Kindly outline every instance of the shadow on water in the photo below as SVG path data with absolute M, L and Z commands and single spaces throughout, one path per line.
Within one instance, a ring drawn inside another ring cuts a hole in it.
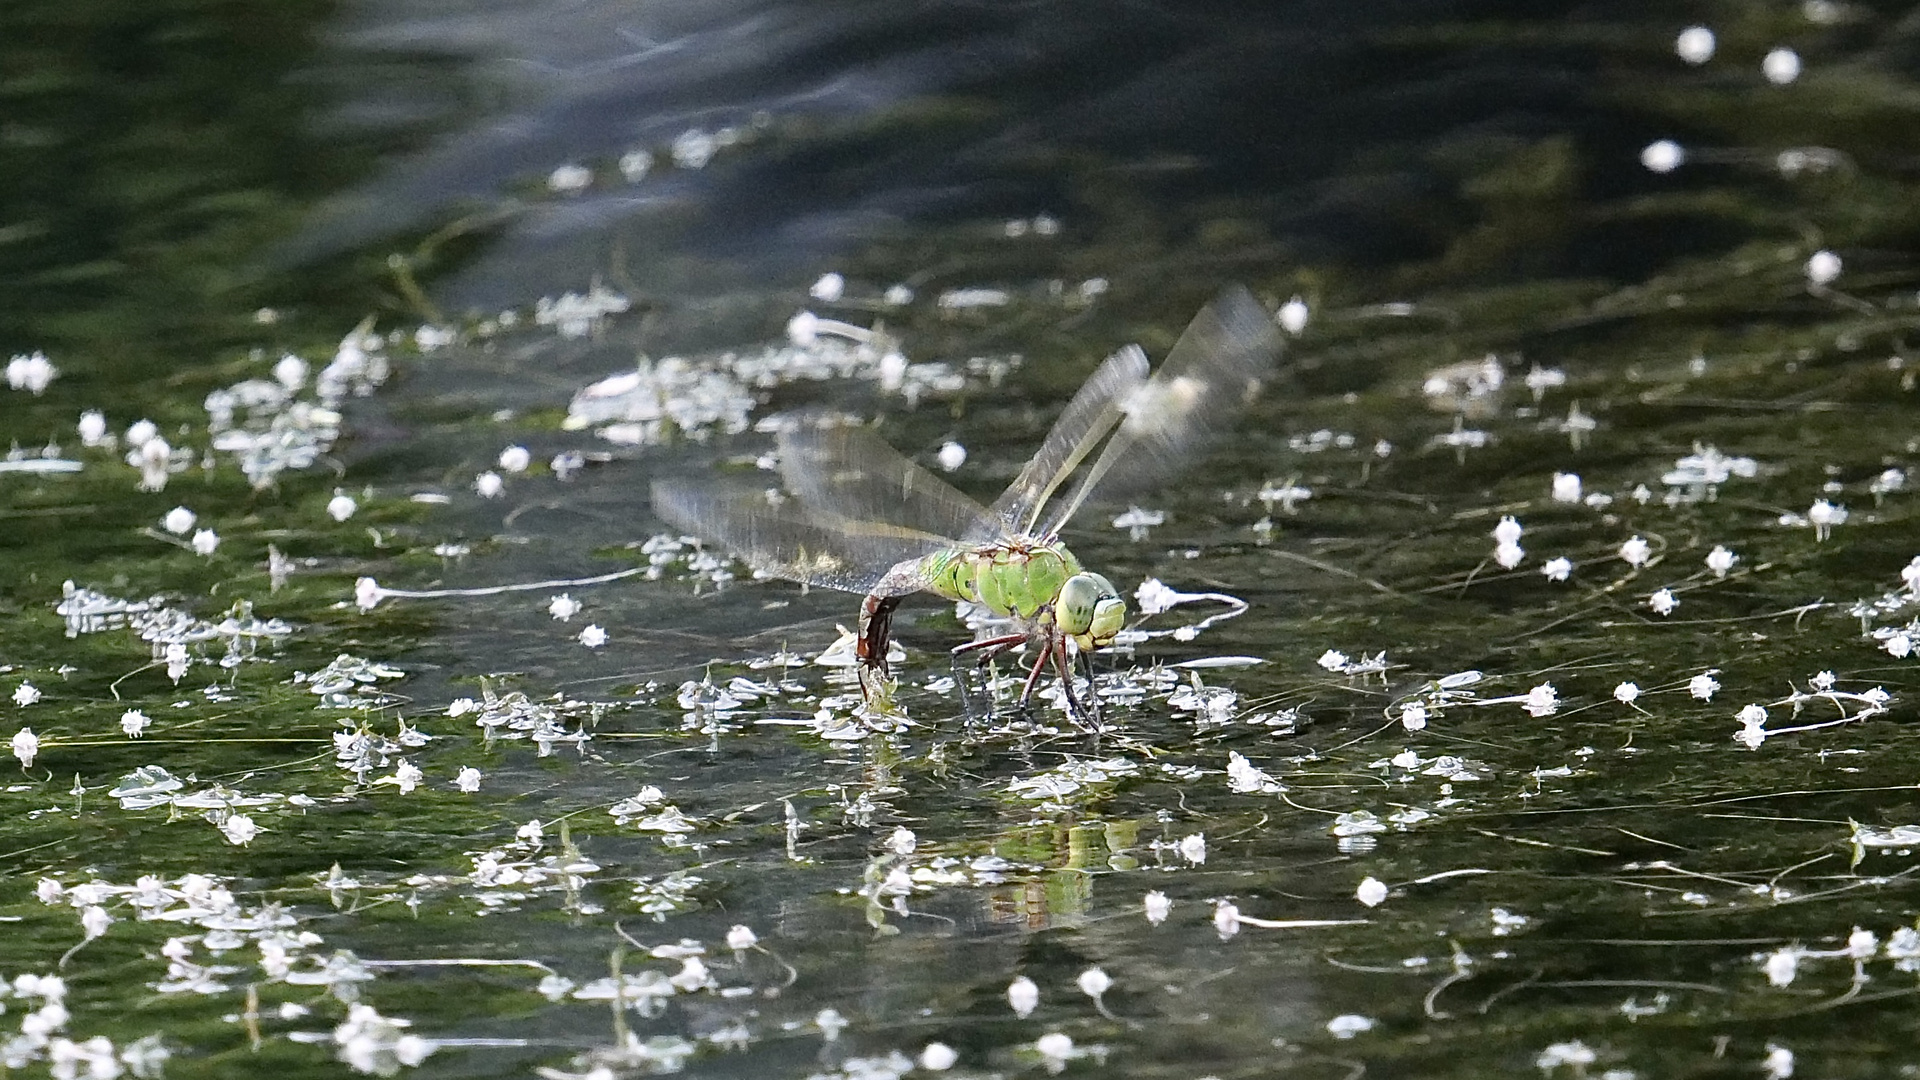
M 1895 4 L 1793 6 L 1303 4 L 690 4 L 32 5 L 0 16 L 7 117 L 0 134 L 0 343 L 17 356 L 0 397 L 0 681 L 21 774 L 0 792 L 7 1067 L 75 1075 L 241 1072 L 888 1077 L 952 1067 L 957 1075 L 1888 1076 L 1911 1070 L 1920 804 L 1905 754 L 1919 590 L 1913 510 L 1918 23 Z M 1134 618 L 1143 638 L 1098 658 L 1110 727 L 1091 734 L 1045 699 L 1032 712 L 963 710 L 945 651 L 971 633 L 950 603 L 910 599 L 898 619 L 901 718 L 865 713 L 848 669 L 818 664 L 859 599 L 770 581 L 665 529 L 647 502 L 656 477 L 771 484 L 769 416 L 841 411 L 983 502 L 1010 483 L 1097 360 L 1130 341 L 1160 359 L 1200 304 L 1238 280 L 1288 327 L 1282 377 L 1168 490 L 1079 513 L 1064 538 L 1142 609 L 1161 580 L 1191 602 Z

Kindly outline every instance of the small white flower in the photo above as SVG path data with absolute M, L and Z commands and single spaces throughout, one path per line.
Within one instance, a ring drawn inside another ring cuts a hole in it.
M 82 414 L 77 426 L 77 430 L 84 446 L 95 447 L 102 445 L 107 440 L 107 424 L 104 414 L 97 410 L 88 410 Z
M 1792 83 L 1800 76 L 1802 66 L 1800 57 L 1792 48 L 1778 47 L 1768 52 L 1762 62 L 1763 73 L 1767 80 L 1775 85 L 1782 86 Z
M 30 681 L 24 681 L 16 689 L 12 695 L 13 702 L 18 706 L 23 707 L 30 706 L 40 701 L 43 695 Z
M 954 441 L 948 441 L 943 444 L 937 454 L 937 462 L 943 471 L 952 472 L 961 467 L 967 459 L 968 453 L 966 447 Z
M 1375 1021 L 1370 1018 L 1356 1014 L 1344 1014 L 1331 1019 L 1326 1026 L 1326 1030 L 1337 1039 L 1347 1040 L 1371 1030 L 1375 1025 Z
M 1348 664 L 1349 659 L 1345 654 L 1335 650 L 1329 649 L 1318 658 L 1317 664 L 1324 669 L 1331 671 L 1340 671 Z
M 157 492 L 164 489 L 167 484 L 171 462 L 172 449 L 165 439 L 154 435 L 129 454 L 129 463 L 141 469 L 141 480 L 139 486 L 140 490 Z
M 1716 578 L 1724 578 L 1727 573 L 1739 559 L 1738 555 L 1722 545 L 1716 545 L 1706 557 L 1705 562 L 1708 568 L 1715 574 Z
M 1428 725 L 1428 710 L 1424 703 L 1417 701 L 1411 701 L 1402 705 L 1399 716 L 1399 720 L 1406 731 L 1421 731 Z
M 393 779 L 400 794 L 410 794 L 416 788 L 423 778 L 423 773 L 412 761 L 402 760 L 396 768 Z
M 1695 698 L 1701 700 L 1711 700 L 1712 696 L 1720 688 L 1720 684 L 1713 677 L 1714 672 L 1710 671 L 1695 676 L 1690 679 L 1688 685 L 1688 692 Z
M 643 149 L 635 149 L 623 154 L 618 162 L 618 167 L 624 178 L 630 183 L 637 183 L 649 173 L 654 163 L 654 156 L 650 151 Z
M 1817 691 L 1824 692 L 1832 689 L 1836 683 L 1837 679 L 1834 673 L 1829 670 L 1824 670 L 1809 678 L 1810 685 Z
M 1207 848 L 1204 833 L 1196 833 L 1187 836 L 1180 840 L 1178 844 L 1179 853 L 1189 863 L 1195 865 L 1204 864 L 1207 854 Z
M 1007 990 L 1007 997 L 1010 1005 L 1017 1016 L 1023 1019 L 1032 1014 L 1039 1002 L 1039 991 L 1037 985 L 1027 976 L 1019 976 L 1010 983 Z
M 177 535 L 184 535 L 194 528 L 198 516 L 191 510 L 183 506 L 177 506 L 166 514 L 162 521 L 163 528 L 168 532 Z
M 573 194 L 583 190 L 591 185 L 593 177 L 590 168 L 576 164 L 566 164 L 555 168 L 550 174 L 547 182 L 549 190 L 562 194 Z
M 1552 497 L 1556 502 L 1567 503 L 1578 503 L 1582 497 L 1582 479 L 1577 473 L 1554 472 L 1552 482 Z
M 455 782 L 457 789 L 464 793 L 478 792 L 482 779 L 482 772 L 476 768 L 471 766 L 463 766 L 456 775 Z
M 914 289 L 904 284 L 896 284 L 889 287 L 883 295 L 884 302 L 890 306 L 898 307 L 910 304 L 915 296 Z
M 1692 26 L 1683 30 L 1676 39 L 1676 52 L 1681 59 L 1691 65 L 1703 64 L 1713 57 L 1715 49 L 1715 35 L 1709 28 L 1702 26 Z
M 1634 683 L 1630 681 L 1624 681 L 1616 685 L 1613 691 L 1613 697 L 1622 704 L 1632 704 L 1641 694 L 1640 688 Z
M 1814 286 L 1823 286 L 1831 284 L 1840 275 L 1843 265 L 1841 258 L 1829 250 L 1820 250 L 1811 255 L 1804 266 L 1807 280 Z
M 10 744 L 12 753 L 20 762 L 23 768 L 31 767 L 40 747 L 40 741 L 30 728 L 23 728 L 13 736 Z
M 845 279 L 841 274 L 829 271 L 816 280 L 809 290 L 809 294 L 815 299 L 825 303 L 836 303 L 842 298 L 845 288 Z
M 247 845 L 262 831 L 250 816 L 237 813 L 228 816 L 227 820 L 220 825 L 220 829 L 232 845 L 239 846 Z
M 1575 1066 L 1576 1073 L 1597 1060 L 1597 1053 L 1577 1040 L 1567 1042 L 1551 1044 L 1536 1057 L 1536 1066 L 1544 1071 L 1553 1071 L 1564 1065 Z
M 125 439 L 130 449 L 138 449 L 158 436 L 158 427 L 153 421 L 142 419 L 129 426 L 125 435 Z
M 1296 295 L 1282 305 L 1276 317 L 1276 321 L 1288 334 L 1297 336 L 1304 330 L 1308 323 L 1310 315 L 1309 307 L 1302 297 Z
M 554 597 L 549 603 L 547 609 L 552 619 L 559 621 L 568 621 L 583 609 L 583 605 L 568 594 L 563 593 Z
M 58 375 L 58 370 L 42 352 L 15 355 L 6 366 L 6 379 L 13 390 L 25 390 L 36 396 L 41 395 Z
M 288 353 L 277 361 L 273 369 L 273 377 L 288 391 L 295 391 L 305 384 L 310 368 L 304 359 Z
M 343 493 L 336 493 L 326 506 L 326 513 L 337 522 L 343 522 L 354 515 L 357 510 L 357 504 L 353 498 Z
M 492 471 L 488 471 L 478 474 L 474 483 L 474 489 L 482 498 L 491 499 L 497 498 L 504 492 L 504 482 L 498 474 Z
M 1059 1032 L 1053 1032 L 1044 1035 L 1037 1039 L 1034 1045 L 1035 1050 L 1043 1057 L 1050 1071 L 1058 1072 L 1075 1054 L 1074 1043 L 1070 1036 Z
M 697 170 L 708 164 L 719 149 L 719 140 L 712 134 L 697 128 L 686 130 L 676 137 L 670 148 L 671 156 L 678 167 Z
M 523 446 L 513 445 L 502 450 L 498 457 L 498 464 L 501 469 L 511 474 L 517 474 L 526 471 L 531 465 L 531 455 L 529 450 Z
M 1652 172 L 1662 174 L 1672 172 L 1685 162 L 1685 151 L 1678 143 L 1667 139 L 1662 139 L 1649 144 L 1641 151 L 1640 160 L 1643 167 Z
M 1237 906 L 1229 901 L 1222 900 L 1216 903 L 1213 922 L 1217 934 L 1223 941 L 1237 935 L 1241 928 L 1241 917 Z
M 354 593 L 356 606 L 362 611 L 369 611 L 378 605 L 384 594 L 376 579 L 369 577 L 361 577 L 356 580 Z
M 596 649 L 605 645 L 609 639 L 607 632 L 596 624 L 589 624 L 579 633 L 578 640 L 585 646 L 591 649 Z
M 1099 999 L 1113 986 L 1113 980 L 1100 967 L 1092 967 L 1082 972 L 1077 979 L 1077 984 L 1082 993 L 1092 998 Z
M 1882 643 L 1882 647 L 1892 656 L 1897 659 L 1904 659 L 1913 653 L 1914 642 L 1911 636 L 1905 631 L 1900 631 L 1891 635 Z
M 1651 548 L 1647 541 L 1637 535 L 1632 537 L 1621 545 L 1619 552 L 1619 557 L 1637 569 L 1643 567 L 1648 563 L 1651 553 Z
M 958 1052 L 944 1043 L 934 1042 L 923 1048 L 918 1060 L 919 1066 L 929 1071 L 938 1072 L 951 1069 L 958 1062 Z
M 1767 955 L 1761 963 L 1771 985 L 1778 987 L 1786 987 L 1794 981 L 1797 975 L 1798 964 L 1801 958 L 1801 949 L 1797 946 L 1788 946 Z
M 1845 523 L 1850 514 L 1845 507 L 1835 505 L 1822 498 L 1813 503 L 1806 516 L 1806 521 L 1815 528 L 1817 541 L 1823 541 L 1830 536 L 1833 526 Z
M 1146 917 L 1151 925 L 1161 925 L 1169 915 L 1172 904 L 1172 900 L 1159 890 L 1147 892 L 1143 899 L 1143 906 Z
M 545 831 L 543 823 L 536 818 L 519 827 L 516 831 L 516 839 L 529 843 L 536 847 L 541 846 L 544 839 Z
M 1556 689 L 1548 681 L 1529 690 L 1524 706 L 1529 715 L 1536 717 L 1551 716 L 1559 710 L 1559 701 Z
M 141 738 L 152 722 L 145 714 L 137 710 L 128 710 L 120 717 L 120 724 L 124 734 L 130 738 Z
M 1764 1080 L 1788 1080 L 1795 1074 L 1795 1055 L 1791 1050 L 1778 1044 L 1769 1042 L 1766 1046 L 1768 1053 L 1762 1064 Z
M 82 910 L 81 923 L 86 940 L 92 940 L 104 935 L 114 920 L 104 908 L 98 905 L 91 905 Z
M 197 554 L 204 557 L 211 556 L 217 549 L 222 539 L 212 529 L 198 529 L 193 534 L 190 541 L 191 548 Z
M 1846 952 L 1849 958 L 1857 960 L 1871 959 L 1879 949 L 1878 938 L 1872 931 L 1855 926 L 1849 936 L 1846 946 Z
M 1648 603 L 1650 608 L 1657 614 L 1664 616 L 1670 615 L 1677 607 L 1680 602 L 1670 589 L 1664 587 L 1651 594 Z
M 1517 544 L 1523 533 L 1523 526 L 1511 514 L 1502 517 L 1491 534 L 1496 543 L 1500 545 Z
M 1356 891 L 1356 899 L 1365 906 L 1369 908 L 1375 907 L 1387 899 L 1389 891 L 1386 885 L 1373 877 L 1368 876 L 1361 882 Z
M 471 698 L 463 697 L 450 702 L 447 709 L 447 715 L 451 718 L 456 718 L 480 711 L 480 704 Z
M 883 844 L 889 851 L 898 856 L 904 857 L 909 856 L 917 849 L 917 836 L 913 831 L 904 827 L 896 827 Z
M 745 925 L 734 925 L 728 932 L 725 939 L 727 947 L 734 951 L 739 952 L 754 948 L 758 942 L 758 937 L 752 929 Z
M 1567 581 L 1575 565 L 1568 558 L 1561 556 L 1548 561 L 1541 567 L 1541 572 L 1549 581 L 1562 582 Z
M 1496 562 L 1502 569 L 1514 569 L 1524 558 L 1524 550 L 1520 545 L 1513 543 L 1502 543 L 1496 546 L 1494 557 Z

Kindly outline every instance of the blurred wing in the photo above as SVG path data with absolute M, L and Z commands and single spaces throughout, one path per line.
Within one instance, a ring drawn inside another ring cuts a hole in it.
M 778 433 L 779 466 L 783 481 L 817 521 L 869 528 L 865 523 L 885 523 L 915 534 L 944 538 L 970 536 L 991 520 L 980 504 L 899 453 L 868 428 L 842 425 L 825 427 L 802 421 Z
M 1121 418 L 1121 406 L 1147 379 L 1148 359 L 1138 346 L 1127 346 L 1103 363 L 1086 381 L 1061 415 L 1037 453 L 990 510 L 995 525 L 1009 536 L 1035 535 L 1041 510 L 1067 477 L 1076 469 Z M 963 534 L 967 540 L 982 541 L 992 537 L 978 534 Z
M 1244 287 L 1236 286 L 1223 292 L 1194 318 L 1156 374 L 1119 404 L 1122 418 L 1113 437 L 1069 497 L 1049 518 L 1043 534 L 1054 534 L 1088 498 L 1120 499 L 1160 486 L 1193 461 L 1255 395 L 1275 369 L 1281 341 L 1275 320 Z
M 654 507 L 661 517 L 678 529 L 726 547 L 753 568 L 773 577 L 856 593 L 879 590 L 882 595 L 901 595 L 921 588 L 925 580 L 916 573 L 889 574 L 901 564 L 953 546 L 950 540 L 893 526 L 832 521 L 808 513 L 797 501 L 773 492 L 720 483 L 675 479 L 656 481 L 652 489 Z

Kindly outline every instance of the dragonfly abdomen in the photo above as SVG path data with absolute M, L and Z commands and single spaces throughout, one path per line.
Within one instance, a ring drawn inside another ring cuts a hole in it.
M 928 589 L 948 599 L 974 601 L 1003 616 L 1033 618 L 1055 601 L 1068 578 L 1082 571 L 1078 560 L 1059 542 L 1015 540 L 932 554 L 921 563 Z

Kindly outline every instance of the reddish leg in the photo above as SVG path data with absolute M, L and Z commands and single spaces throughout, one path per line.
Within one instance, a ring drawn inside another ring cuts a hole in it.
M 966 653 L 981 650 L 990 650 L 980 659 L 983 663 L 1024 642 L 1027 636 L 1023 634 L 1013 634 L 1000 637 L 985 639 L 954 647 L 951 651 L 954 656 L 958 657 Z
M 1047 643 L 1038 653 L 1025 682 L 1019 703 L 1023 708 L 1027 706 L 1037 684 L 1037 680 L 1044 669 L 1048 660 L 1052 658 L 1054 650 L 1052 643 Z

